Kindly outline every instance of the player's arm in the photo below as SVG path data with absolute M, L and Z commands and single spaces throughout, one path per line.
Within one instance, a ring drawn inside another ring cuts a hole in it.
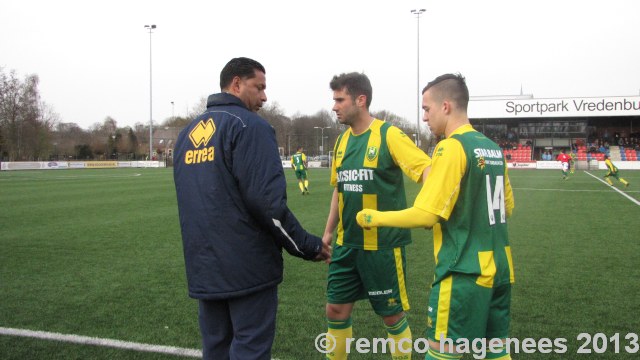
M 398 211 L 386 211 L 386 212 L 369 209 L 365 209 L 357 213 L 356 219 L 359 225 L 366 229 L 373 227 L 387 227 L 410 228 L 415 228 L 419 227 L 432 228 L 440 219 L 438 216 L 429 212 L 416 207 L 412 207 Z
M 394 161 L 402 170 L 405 174 L 415 182 L 420 182 L 424 183 L 429 170 L 428 170 L 431 165 L 431 158 L 415 145 L 413 141 L 403 132 L 398 128 L 394 127 L 390 127 L 387 133 L 386 141 L 392 157 Z
M 333 234 L 337 226 L 339 220 L 338 197 L 338 192 L 337 188 L 334 188 L 330 205 L 329 213 L 326 224 L 323 236 L 323 242 L 330 244 L 332 242 Z
M 507 166 L 505 166 L 504 187 L 505 185 L 505 200 L 506 216 L 509 217 L 512 215 L 513 210 L 515 206 L 515 203 L 513 193 L 508 174 Z
M 360 226 L 367 227 L 387 226 L 408 228 L 417 227 L 431 227 L 441 220 L 447 220 L 458 198 L 460 182 L 466 171 L 466 158 L 462 146 L 457 140 L 447 139 L 438 144 L 437 148 L 445 150 L 439 152 L 433 160 L 432 166 L 418 196 L 415 201 L 413 207 L 399 211 L 382 212 L 370 209 L 364 209 L 357 214 L 356 220 Z

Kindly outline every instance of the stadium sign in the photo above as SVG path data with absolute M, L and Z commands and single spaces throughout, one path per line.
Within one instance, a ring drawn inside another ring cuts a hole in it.
M 540 99 L 530 98 L 484 99 L 480 97 L 470 99 L 468 110 L 469 117 L 473 119 L 492 118 L 536 118 L 559 117 L 589 117 L 612 116 L 640 116 L 640 96 L 627 96 L 625 97 L 600 97 L 578 98 L 554 98 Z

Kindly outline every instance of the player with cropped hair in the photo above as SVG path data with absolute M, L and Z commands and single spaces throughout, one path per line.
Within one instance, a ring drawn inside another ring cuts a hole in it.
M 429 299 L 427 336 L 429 341 L 429 348 L 425 360 L 461 359 L 464 354 L 456 353 L 455 346 L 446 345 L 450 339 L 454 344 L 465 339 L 469 343 L 477 339 L 502 339 L 502 346 L 493 347 L 484 359 L 510 359 L 504 339 L 508 338 L 510 322 L 511 288 L 514 276 L 506 219 L 511 214 L 514 204 L 512 191 L 507 173 L 507 165 L 500 147 L 470 125 L 467 113 L 469 94 L 464 78 L 459 74 L 444 74 L 431 81 L 423 91 L 424 120 L 436 136 L 445 135 L 445 139 L 438 143 L 432 157 L 432 168 L 412 208 L 399 211 L 379 211 L 367 208 L 357 214 L 357 221 L 364 229 L 396 227 L 404 228 L 433 227 L 434 253 L 436 260 L 435 272 Z

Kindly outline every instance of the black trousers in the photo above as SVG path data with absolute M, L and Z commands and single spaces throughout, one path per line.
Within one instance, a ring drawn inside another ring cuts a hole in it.
M 202 338 L 204 360 L 271 360 L 271 350 L 275 334 L 277 303 L 277 286 L 276 286 L 241 297 L 221 300 L 199 300 L 199 321 Z

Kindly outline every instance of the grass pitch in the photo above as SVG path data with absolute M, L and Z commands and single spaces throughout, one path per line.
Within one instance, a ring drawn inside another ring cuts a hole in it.
M 171 169 L 115 169 L 0 172 L 0 327 L 45 331 L 195 349 L 200 348 L 196 301 L 188 299 L 174 187 Z M 631 200 L 581 170 L 564 182 L 559 171 L 519 170 L 510 172 L 517 206 L 509 222 L 516 276 L 513 294 L 511 337 L 518 339 L 565 338 L 567 350 L 562 354 L 536 352 L 513 354 L 515 359 L 578 359 L 578 349 L 589 350 L 599 359 L 632 359 L 640 341 L 627 334 L 639 334 L 640 252 L 640 172 L 623 171 L 622 176 L 632 184 L 628 189 L 614 182 Z M 280 305 L 273 357 L 281 360 L 322 359 L 314 346 L 315 337 L 326 330 L 324 314 L 327 265 L 302 261 L 285 254 L 285 282 L 279 287 Z M 0 335 L 0 359 L 176 359 L 174 356 L 19 337 Z M 433 273 L 432 235 L 427 230 L 413 230 L 414 243 L 408 247 L 408 290 L 412 309 L 408 314 L 414 338 L 424 336 L 427 297 Z M 301 196 L 292 172 L 287 170 L 290 207 L 309 232 L 323 233 L 331 195 L 326 168 L 310 170 L 310 196 Z M 380 319 L 372 312 L 368 303 L 359 302 L 354 311 L 354 337 L 371 339 L 386 336 Z M 390 359 L 390 355 L 353 353 L 350 359 Z M 420 186 L 407 182 L 407 202 L 412 203 Z M 601 179 L 604 171 L 589 171 Z M 594 354 L 605 345 L 604 354 Z

